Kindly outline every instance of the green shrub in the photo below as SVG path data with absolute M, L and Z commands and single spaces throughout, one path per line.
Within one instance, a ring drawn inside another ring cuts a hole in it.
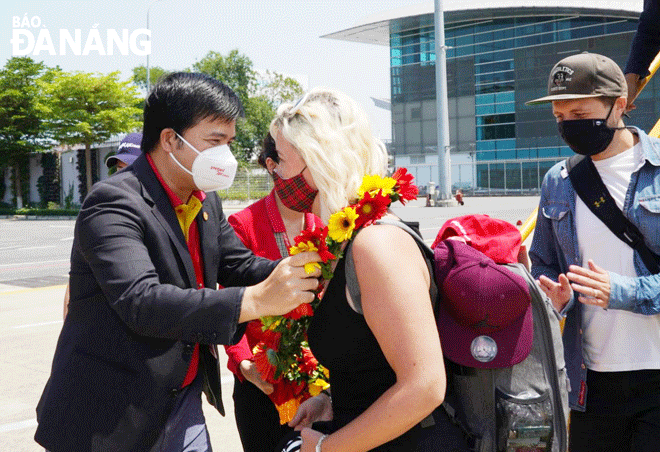
M 79 210 L 69 209 L 65 209 L 57 208 L 52 209 L 30 208 L 23 208 L 17 209 L 8 214 L 22 215 L 33 216 L 77 216 Z

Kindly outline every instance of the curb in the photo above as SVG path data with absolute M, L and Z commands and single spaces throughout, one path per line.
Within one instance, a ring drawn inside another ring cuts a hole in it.
M 17 220 L 76 220 L 77 216 L 45 216 L 23 215 L 0 215 L 0 219 Z

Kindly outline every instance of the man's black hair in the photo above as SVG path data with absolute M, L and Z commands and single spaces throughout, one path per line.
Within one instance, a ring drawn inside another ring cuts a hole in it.
M 267 169 L 266 163 L 266 159 L 270 158 L 277 163 L 279 163 L 279 157 L 276 150 L 276 146 L 275 141 L 270 132 L 266 136 L 263 141 L 263 146 L 262 150 L 258 156 L 258 164 L 263 167 Z
M 228 123 L 235 121 L 244 115 L 243 107 L 239 98 L 227 85 L 207 75 L 199 73 L 177 72 L 168 75 L 158 82 L 149 94 L 144 106 L 144 120 L 142 146 L 143 151 L 147 153 L 153 151 L 159 141 L 162 130 L 171 128 L 181 135 L 187 130 L 207 118 L 218 120 Z

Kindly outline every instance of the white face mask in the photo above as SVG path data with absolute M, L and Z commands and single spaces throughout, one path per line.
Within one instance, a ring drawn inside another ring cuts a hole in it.
M 215 191 L 228 188 L 232 185 L 238 165 L 237 161 L 226 144 L 212 147 L 200 152 L 177 133 L 177 135 L 181 140 L 198 154 L 194 160 L 192 166 L 192 171 L 184 167 L 171 152 L 169 154 L 172 158 L 184 171 L 193 176 L 193 180 L 198 189 L 206 192 Z

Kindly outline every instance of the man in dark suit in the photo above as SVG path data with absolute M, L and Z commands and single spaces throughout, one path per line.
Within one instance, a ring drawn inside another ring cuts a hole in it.
M 172 73 L 154 88 L 145 103 L 142 155 L 127 169 L 96 185 L 86 198 L 77 219 L 71 259 L 69 312 L 64 322 L 53 361 L 52 372 L 37 408 L 38 427 L 34 439 L 50 451 L 211 451 L 201 406 L 201 391 L 223 415 L 216 344 L 229 344 L 243 332 L 239 324 L 265 315 L 283 314 L 312 299 L 319 272 L 307 276 L 303 264 L 320 259 L 316 253 L 306 253 L 275 262 L 255 257 L 241 243 L 226 220 L 216 192 L 204 193 L 199 189 L 215 190 L 214 177 L 229 173 L 227 145 L 234 139 L 236 119 L 243 114 L 240 101 L 231 89 L 211 77 L 192 73 Z M 226 288 L 216 291 L 218 282 Z
M 628 91 L 627 104 L 627 111 L 635 109 L 634 101 L 638 94 L 639 89 L 643 80 L 650 74 L 649 68 L 656 55 L 660 52 L 660 0 L 644 0 L 643 10 L 640 16 L 637 31 L 631 45 L 629 56 L 624 72 L 627 84 Z

